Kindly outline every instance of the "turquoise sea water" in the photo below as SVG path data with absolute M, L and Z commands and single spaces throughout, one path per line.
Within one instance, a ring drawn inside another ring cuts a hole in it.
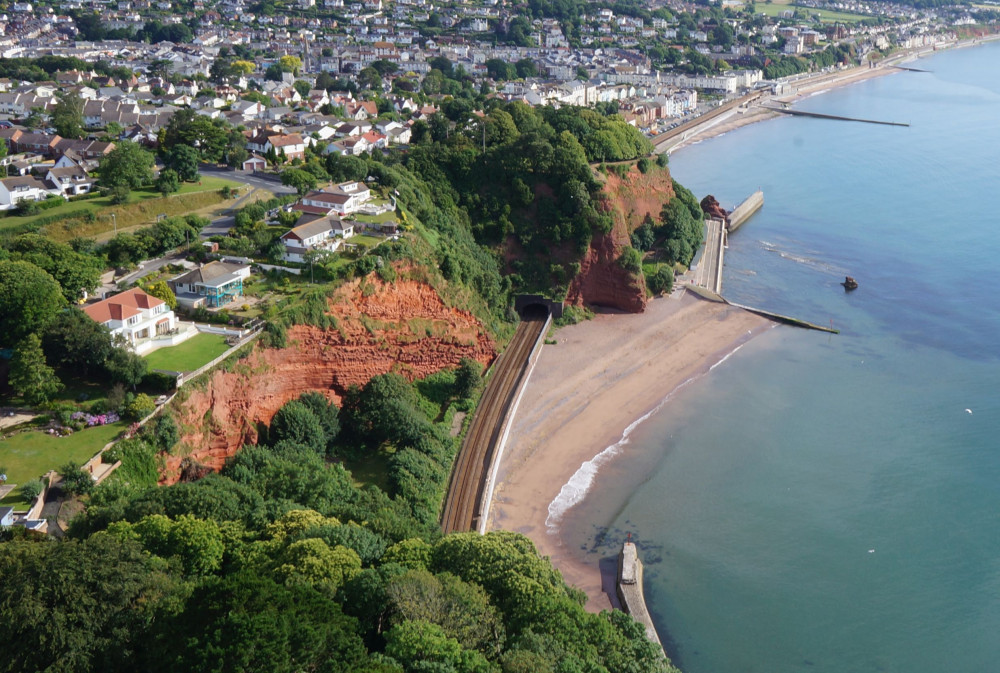
M 674 176 L 700 197 L 712 192 L 728 208 L 761 186 L 767 205 L 729 240 L 723 290 L 731 299 L 841 328 L 838 337 L 782 327 L 752 341 L 706 376 L 694 382 L 633 432 L 623 453 L 600 471 L 597 489 L 563 519 L 561 535 L 590 562 L 615 554 L 626 531 L 632 532 L 646 561 L 646 598 L 669 651 L 686 673 L 991 672 L 1000 668 L 1000 165 L 1000 44 L 936 54 L 915 64 L 934 73 L 899 73 L 809 98 L 799 108 L 851 116 L 911 122 L 903 128 L 787 117 L 761 123 L 680 151 L 670 159 Z M 847 295 L 838 284 L 848 274 L 857 278 L 861 288 Z

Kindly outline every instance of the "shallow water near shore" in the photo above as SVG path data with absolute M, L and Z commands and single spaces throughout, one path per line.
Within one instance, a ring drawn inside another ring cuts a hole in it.
M 897 671 L 911 673 L 994 671 L 1000 658 L 1000 409 L 1000 246 L 996 200 L 1000 174 L 995 158 L 1000 139 L 1000 44 L 935 54 L 914 64 L 933 73 L 901 72 L 807 99 L 798 107 L 825 113 L 912 123 L 906 128 L 788 117 L 767 121 L 680 151 L 670 159 L 674 176 L 701 197 L 711 192 L 728 208 L 759 187 L 765 191 L 766 207 L 730 239 L 723 282 L 727 298 L 842 329 L 836 336 L 781 327 L 751 341 L 709 375 L 693 382 L 633 432 L 618 457 L 601 467 L 588 497 L 564 516 L 559 534 L 590 563 L 616 552 L 626 532 L 633 533 L 645 561 L 648 605 L 669 652 L 687 673 Z M 849 274 L 862 285 L 850 294 L 838 285 Z

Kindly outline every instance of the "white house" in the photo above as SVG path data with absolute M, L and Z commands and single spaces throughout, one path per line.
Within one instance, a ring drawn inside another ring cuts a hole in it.
M 39 201 L 43 200 L 53 193 L 53 187 L 45 181 L 30 175 L 11 177 L 0 180 L 0 210 L 8 210 L 16 207 L 19 202 L 28 200 L 33 201 Z
M 357 181 L 351 181 L 321 190 L 314 191 L 304 196 L 294 209 L 313 214 L 344 216 L 356 212 L 371 199 L 371 193 L 365 184 Z
M 354 227 L 333 216 L 326 216 L 293 228 L 280 237 L 286 249 L 282 257 L 285 261 L 302 263 L 306 261 L 305 254 L 311 250 L 336 251 L 344 240 L 354 235 Z
M 49 169 L 46 174 L 45 181 L 56 186 L 63 196 L 67 196 L 89 193 L 96 183 L 96 179 L 92 177 L 81 167 L 75 165 Z
M 114 336 L 122 336 L 133 349 L 140 354 L 151 349 L 153 345 L 152 338 L 158 335 L 168 334 L 175 328 L 176 320 L 174 314 L 163 300 L 152 296 L 140 289 L 135 288 L 98 302 L 86 306 L 82 309 L 92 319 L 108 328 Z

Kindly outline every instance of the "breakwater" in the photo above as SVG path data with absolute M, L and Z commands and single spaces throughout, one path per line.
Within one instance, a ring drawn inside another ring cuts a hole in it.
M 794 116 L 801 116 L 833 120 L 858 122 L 872 124 L 905 127 L 909 127 L 910 123 L 867 119 L 820 113 L 770 106 L 762 106 L 761 107 L 768 110 Z
M 727 219 L 727 231 L 733 232 L 749 219 L 755 213 L 762 208 L 764 201 L 763 191 L 757 190 L 740 204 L 732 211 Z
M 663 649 L 661 643 L 646 606 L 643 590 L 643 567 L 634 543 L 626 540 L 618 556 L 618 573 L 616 585 L 616 593 L 624 611 L 645 627 L 647 637 Z

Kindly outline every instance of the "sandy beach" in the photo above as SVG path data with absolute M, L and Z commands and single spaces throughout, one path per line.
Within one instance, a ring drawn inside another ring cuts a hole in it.
M 599 568 L 577 563 L 546 525 L 549 506 L 580 466 L 620 439 L 625 428 L 660 404 L 664 398 L 687 380 L 707 373 L 710 367 L 749 339 L 771 328 L 774 324 L 759 316 L 719 303 L 703 300 L 681 289 L 671 296 L 652 301 L 644 314 L 598 314 L 594 319 L 556 331 L 557 345 L 545 345 L 523 396 L 498 473 L 488 529 L 508 529 L 526 534 L 563 574 L 567 582 L 587 592 L 589 610 L 610 609 L 611 602 L 603 592 Z

